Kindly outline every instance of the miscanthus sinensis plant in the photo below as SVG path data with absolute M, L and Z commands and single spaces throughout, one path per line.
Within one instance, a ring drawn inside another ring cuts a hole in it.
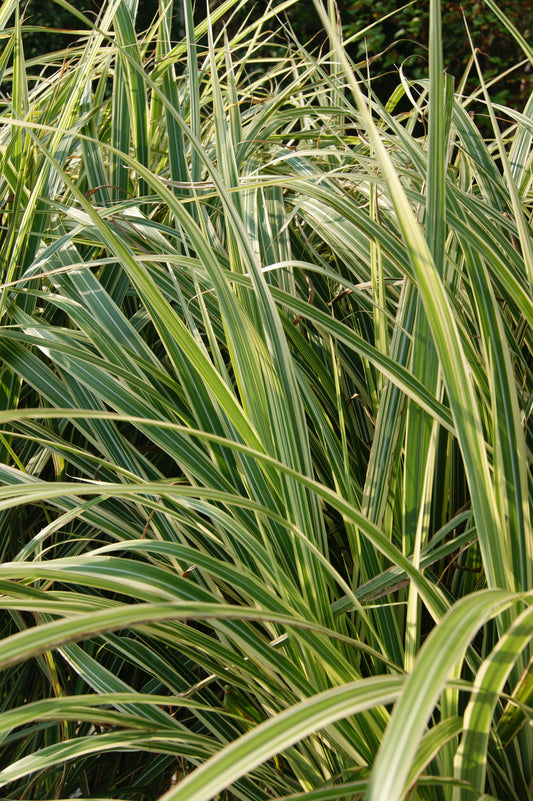
M 2 4 L 0 159 L 1 242 L 0 417 L 1 794 L 5 798 L 235 799 L 472 801 L 479 798 L 524 801 L 532 798 L 533 603 L 531 505 L 533 272 L 532 195 L 533 97 L 522 111 L 493 106 L 480 69 L 477 95 L 467 97 L 442 68 L 439 4 L 433 1 L 428 80 L 413 83 L 404 74 L 386 105 L 374 94 L 366 65 L 350 63 L 331 2 L 321 13 L 330 46 L 315 54 L 290 39 L 283 57 L 272 45 L 277 9 L 228 33 L 221 22 L 238 7 L 228 0 L 195 25 L 190 2 L 184 2 L 184 38 L 171 39 L 172 2 L 163 2 L 151 28 L 138 34 L 133 0 L 106 1 L 96 22 L 78 13 L 78 38 L 68 50 L 25 62 L 23 20 L 14 0 Z M 507 24 L 492 0 L 488 0 L 498 24 Z

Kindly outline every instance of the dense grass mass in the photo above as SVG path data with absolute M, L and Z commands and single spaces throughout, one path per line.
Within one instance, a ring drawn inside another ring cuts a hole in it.
M 321 12 L 330 47 L 314 54 L 293 40 L 284 56 L 267 57 L 276 15 L 243 26 L 228 41 L 223 24 L 237 4 L 227 0 L 195 27 L 190 2 L 185 2 L 184 41 L 171 41 L 172 2 L 163 2 L 151 28 L 138 35 L 134 0 L 108 0 L 96 22 L 78 13 L 79 40 L 67 50 L 26 62 L 18 2 L 2 4 L 0 157 L 1 253 L 0 337 L 1 715 L 0 793 L 8 799 L 84 798 L 180 801 L 298 799 L 309 801 L 456 801 L 533 799 L 533 578 L 531 513 L 533 262 L 533 96 L 522 110 L 493 105 L 481 71 L 474 98 L 442 71 L 440 8 L 432 0 L 429 76 L 414 82 L 404 73 L 386 104 L 375 96 L 367 66 L 349 62 L 332 2 Z M 487 0 L 499 25 L 508 25 L 492 0 Z

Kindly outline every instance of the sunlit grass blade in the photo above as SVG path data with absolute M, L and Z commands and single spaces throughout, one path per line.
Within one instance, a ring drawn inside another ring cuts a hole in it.
M 402 685 L 402 678 L 376 677 L 327 691 L 290 709 L 255 728 L 252 732 L 221 751 L 213 758 L 162 797 L 162 801 L 206 801 L 238 779 L 244 772 L 273 756 L 304 737 L 342 717 L 355 714 L 362 710 L 394 700 Z
M 403 798 L 409 770 L 417 750 L 420 739 L 440 694 L 444 689 L 446 681 L 451 678 L 469 643 L 478 629 L 494 615 L 501 614 L 517 600 L 517 596 L 503 590 L 487 590 L 463 599 L 452 608 L 434 631 L 421 651 L 400 700 L 396 706 L 376 760 L 366 799 L 372 801 L 386 797 L 392 801 Z M 409 731 L 409 738 L 401 737 L 404 731 Z
M 478 672 L 473 688 L 472 697 L 464 715 L 464 733 L 456 757 L 456 775 L 472 784 L 482 794 L 485 785 L 488 757 L 490 731 L 493 724 L 495 709 L 507 680 L 523 650 L 531 641 L 531 621 L 533 617 L 533 610 L 528 608 L 518 616 L 509 630 L 505 632 L 494 649 L 486 659 Z M 467 798 L 468 794 L 458 792 L 456 798 Z M 523 793 L 528 791 L 523 787 Z

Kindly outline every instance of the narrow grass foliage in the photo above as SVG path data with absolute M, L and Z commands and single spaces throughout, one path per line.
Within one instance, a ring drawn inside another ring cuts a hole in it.
M 80 35 L 67 50 L 28 61 L 23 53 L 26 21 L 17 2 L 6 0 L 0 8 L 2 93 L 0 97 L 0 609 L 0 785 L 2 798 L 341 801 L 456 801 L 533 799 L 532 618 L 533 614 L 532 455 L 533 97 L 522 110 L 496 106 L 479 69 L 479 93 L 467 97 L 443 71 L 440 2 L 432 0 L 428 79 L 411 82 L 406 66 L 390 99 L 375 94 L 370 64 L 355 64 L 344 46 L 334 3 L 316 4 L 329 40 L 319 51 L 296 41 L 280 22 L 288 1 L 242 23 L 245 4 L 227 0 L 200 18 L 189 0 L 182 5 L 183 38 L 173 39 L 177 6 L 163 0 L 149 29 L 139 33 L 134 0 L 105 1 L 96 20 L 75 11 Z M 532 57 L 530 49 L 491 0 L 496 18 Z

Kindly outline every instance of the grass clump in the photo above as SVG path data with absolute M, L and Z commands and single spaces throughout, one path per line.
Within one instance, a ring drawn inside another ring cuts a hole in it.
M 532 799 L 531 661 L 532 575 L 531 497 L 532 305 L 531 101 L 521 112 L 492 105 L 481 72 L 479 94 L 493 123 L 493 137 L 482 136 L 464 98 L 443 73 L 439 5 L 432 2 L 429 78 L 402 84 L 385 105 L 344 53 L 332 4 L 322 15 L 331 49 L 316 56 L 294 42 L 284 57 L 263 63 L 275 10 L 227 38 L 219 20 L 236 5 L 230 0 L 197 25 L 186 2 L 184 40 L 171 41 L 172 4 L 164 4 L 144 35 L 135 33 L 135 3 L 105 3 L 96 24 L 79 15 L 86 32 L 74 48 L 26 63 L 17 4 L 7 0 L 0 10 L 4 34 L 0 193 L 2 225 L 0 500 L 2 641 L 1 790 L 5 798 L 160 798 L 169 801 L 224 799 L 425 799 Z

